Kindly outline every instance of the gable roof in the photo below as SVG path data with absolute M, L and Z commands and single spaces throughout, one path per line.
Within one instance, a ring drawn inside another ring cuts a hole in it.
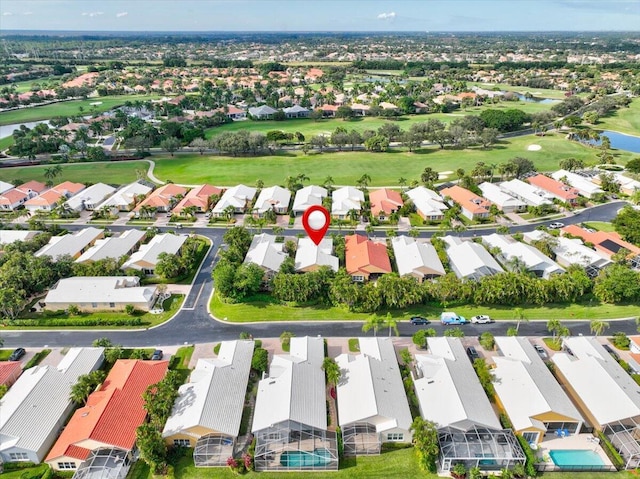
M 202 210 L 206 210 L 209 202 L 209 197 L 213 195 L 221 195 L 223 190 L 222 189 L 209 184 L 204 184 L 189 191 L 184 197 L 173 209 L 173 213 L 180 213 L 185 207 L 194 206 Z
M 434 191 L 421 186 L 417 187 L 407 191 L 406 194 L 413 202 L 417 210 L 426 217 L 437 216 L 441 216 L 443 211 L 447 210 L 448 206 L 444 202 L 442 197 Z
M 0 245 L 4 245 L 16 242 L 17 241 L 29 241 L 42 232 L 34 230 L 0 230 Z
M 334 271 L 338 271 L 339 267 L 339 260 L 336 256 L 332 255 L 333 249 L 333 238 L 324 238 L 318 246 L 309 238 L 301 238 L 298 242 L 295 258 L 295 268 L 297 272 L 308 268 L 312 266 L 327 266 Z
M 351 210 L 355 210 L 360 211 L 362 202 L 364 202 L 364 195 L 362 191 L 350 186 L 346 186 L 335 190 L 332 194 L 332 215 L 346 215 Z
M 217 358 L 200 358 L 190 377 L 190 382 L 179 387 L 179 395 L 162 433 L 163 437 L 169 437 L 187 429 L 199 426 L 211 432 L 217 432 L 234 437 L 238 437 L 254 346 L 254 341 L 222 341 Z
M 273 186 L 271 187 L 262 189 L 255 203 L 254 208 L 258 213 L 263 213 L 274 208 L 282 208 L 287 209 L 291 198 L 291 193 L 289 190 L 279 186 Z
M 358 422 L 367 422 L 376 426 L 378 432 L 396 428 L 409 430 L 413 422 L 391 338 L 359 338 L 360 354 L 356 355 L 348 354 L 340 354 L 336 360 L 342 372 L 342 378 L 337 385 L 338 407 L 338 419 L 341 427 Z
M 141 280 L 136 276 L 101 276 L 97 277 L 85 276 L 77 276 L 60 279 L 54 286 L 50 288 L 44 300 L 45 304 L 69 303 L 73 304 L 84 303 L 110 303 L 123 304 L 130 303 L 134 304 L 145 303 L 150 304 L 155 297 L 157 285 L 139 286 Z
M 276 272 L 278 271 L 281 265 L 288 256 L 283 250 L 284 243 L 276 243 L 274 235 L 270 235 L 266 233 L 262 233 L 253 237 L 251 244 L 244 260 L 244 264 L 252 263 L 256 264 L 266 270 Z
M 250 204 L 256 193 L 256 188 L 250 187 L 241 184 L 226 190 L 218 202 L 212 210 L 212 212 L 219 214 L 223 212 L 226 207 L 231 206 L 235 208 L 244 208 Z
M 187 193 L 187 189 L 181 186 L 172 183 L 168 183 L 155 190 L 146 198 L 135 207 L 134 211 L 139 211 L 143 206 L 160 207 L 166 207 L 170 205 L 172 200 L 178 195 L 184 195 Z
M 60 236 L 52 236 L 47 244 L 35 253 L 36 257 L 47 255 L 51 257 L 55 260 L 60 257 L 66 255 L 74 256 L 79 253 L 90 244 L 104 234 L 104 230 L 93 227 L 88 227 L 73 233 Z
M 319 186 L 311 185 L 301 189 L 296 192 L 292 209 L 295 212 L 304 212 L 309 207 L 313 205 L 322 205 L 322 201 L 328 194 L 327 189 Z
M 0 181 L 0 194 L 1 194 L 14 188 L 15 187 L 11 184 L 3 181 Z
M 119 258 L 127 254 L 145 237 L 146 233 L 140 230 L 133 229 L 122 232 L 119 236 L 113 236 L 98 240 L 75 261 L 79 263 L 87 261 L 96 261 L 108 258 Z
M 345 236 L 345 253 L 346 269 L 348 273 L 352 275 L 359 272 L 370 273 L 390 273 L 392 270 L 385 244 L 379 243 L 375 243 L 369 240 L 364 236 L 356 234 Z
M 87 458 L 90 451 L 75 444 L 89 440 L 126 450 L 132 450 L 136 440 L 136 428 L 143 423 L 147 415 L 144 406 L 143 394 L 149 386 L 157 383 L 163 379 L 168 369 L 168 361 L 117 360 L 100 388 L 89 396 L 85 406 L 76 411 L 47 456 L 46 461 L 52 461 L 64 455 L 82 460 Z
M 549 193 L 544 191 L 539 188 L 518 179 L 513 179 L 501 183 L 500 187 L 504 192 L 522 200 L 532 206 L 540 206 L 544 204 L 550 205 L 552 197 Z
M 501 208 L 508 207 L 521 207 L 525 206 L 525 202 L 501 190 L 499 186 L 493 183 L 484 182 L 478 185 L 478 186 L 482 192 L 484 197 Z
M 594 194 L 599 193 L 603 193 L 603 190 L 597 185 L 593 183 L 584 177 L 575 173 L 564 170 L 558 170 L 551 175 L 554 179 L 558 180 L 565 177 L 567 182 L 568 183 L 579 191 L 583 196 L 590 197 Z
M 582 238 L 583 241 L 592 243 L 598 252 L 602 253 L 609 259 L 611 255 L 615 254 L 622 248 L 629 250 L 631 256 L 640 254 L 640 248 L 622 239 L 620 235 L 616 232 L 597 231 L 592 233 L 584 229 L 577 225 L 569 225 L 561 229 L 566 233 Z
M 461 240 L 460 238 L 451 236 L 446 236 L 442 239 L 448 244 L 446 251 L 452 269 L 459 278 L 470 278 L 477 279 L 480 277 L 494 274 L 504 272 L 504 270 L 482 245 L 471 241 Z
M 494 233 L 482 236 L 482 242 L 490 248 L 496 248 L 500 249 L 502 257 L 507 261 L 511 261 L 516 258 L 523 262 L 529 271 L 540 271 L 542 276 L 546 278 L 552 274 L 562 273 L 566 271 L 551 259 L 536 248 L 530 245 L 519 242 L 508 236 Z M 508 264 L 504 265 L 508 268 Z
M 396 211 L 403 206 L 404 203 L 399 192 L 386 188 L 371 191 L 369 194 L 371 206 L 371 215 L 378 216 L 382 211 L 387 215 L 394 211 Z
M 529 183 L 540 188 L 565 201 L 572 201 L 578 198 L 579 194 L 578 190 L 562 182 L 541 174 L 539 174 L 527 179 Z
M 99 209 L 103 207 L 125 207 L 134 203 L 136 195 L 147 195 L 152 191 L 152 187 L 138 182 L 134 182 L 120 188 L 110 197 L 105 200 L 101 204 L 97 205 L 95 209 Z
M 149 243 L 141 245 L 139 250 L 131 255 L 129 259 L 120 267 L 123 269 L 136 265 L 136 263 L 143 263 L 149 265 L 155 265 L 158 261 L 158 256 L 162 253 L 177 254 L 182 246 L 189 237 L 186 235 L 179 235 L 168 233 L 155 235 Z
M 584 267 L 591 266 L 601 268 L 611 263 L 610 260 L 603 257 L 595 251 L 583 244 L 580 239 L 571 239 L 561 236 L 554 239 L 558 243 L 551 247 L 554 253 L 557 261 L 573 264 L 578 264 Z M 547 232 L 539 230 L 524 232 L 523 237 L 528 243 L 534 241 L 547 238 L 553 238 Z
M 419 242 L 415 239 L 403 235 L 391 239 L 399 275 L 415 274 L 423 277 L 426 275 L 444 275 L 445 271 L 443 266 L 434 247 L 431 243 Z
M 454 202 L 459 204 L 464 209 L 474 214 L 481 214 L 488 213 L 491 205 L 491 202 L 486 199 L 481 197 L 470 191 L 457 185 L 451 187 L 442 189 L 440 193 L 444 197 L 449 196 Z
M 97 183 L 92 185 L 75 195 L 67 201 L 68 205 L 75 210 L 82 209 L 84 204 L 92 206 L 95 205 L 114 193 L 117 189 L 104 183 Z

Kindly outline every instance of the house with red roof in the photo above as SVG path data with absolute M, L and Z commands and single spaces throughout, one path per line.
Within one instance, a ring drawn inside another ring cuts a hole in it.
M 167 183 L 154 191 L 134 208 L 135 215 L 138 216 L 140 210 L 145 206 L 155 208 L 155 211 L 167 212 L 171 210 L 175 203 L 185 197 L 187 189 L 172 183 Z
M 90 455 L 93 450 L 117 448 L 130 453 L 134 448 L 136 441 L 136 429 L 145 421 L 147 414 L 144 408 L 143 394 L 149 386 L 157 383 L 163 379 L 168 369 L 169 361 L 117 360 L 101 387 L 89 396 L 85 405 L 77 410 L 62 432 L 45 460 L 55 470 L 76 470 Z
M 381 275 L 392 271 L 390 262 L 385 243 L 379 243 L 371 241 L 365 236 L 356 234 L 345 236 L 345 252 L 346 270 L 352 277 L 353 281 L 360 282 L 367 280 L 374 280 Z
M 381 189 L 370 192 L 369 197 L 370 195 L 371 212 L 372 216 L 376 217 L 384 221 L 391 214 L 398 211 L 402 207 L 404 203 L 399 192 L 386 188 Z
M 616 232 L 595 231 L 591 232 L 576 225 L 569 225 L 561 229 L 563 232 L 582 239 L 585 242 L 591 243 L 599 254 L 605 258 L 609 259 L 623 248 L 629 251 L 629 258 L 635 257 L 640 255 L 640 248 L 622 239 L 620 235 Z
M 18 378 L 22 374 L 21 361 L 0 361 L 0 386 L 4 385 L 10 387 Z
M 68 181 L 66 181 L 58 185 L 25 202 L 24 205 L 27 210 L 34 212 L 39 210 L 48 211 L 52 211 L 56 206 L 60 200 L 67 200 L 80 192 L 87 187 L 81 183 L 75 183 Z
M 549 193 L 554 198 L 572 205 L 576 205 L 579 194 L 578 190 L 562 182 L 541 174 L 528 178 L 527 180 L 530 184 L 539 188 Z
M 204 185 L 194 188 L 187 193 L 184 197 L 172 210 L 176 214 L 182 214 L 184 209 L 188 207 L 195 207 L 197 212 L 206 212 L 209 208 L 211 206 L 210 201 L 211 196 L 216 195 L 219 197 L 222 195 L 223 190 L 212 185 L 204 184 Z
M 440 190 L 440 193 L 443 198 L 449 197 L 454 202 L 460 205 L 462 214 L 469 219 L 473 220 L 481 218 L 488 218 L 490 214 L 490 208 L 492 203 L 486 199 L 477 195 L 470 191 L 455 184 L 454 186 Z
M 0 210 L 5 211 L 12 211 L 21 206 L 28 200 L 37 196 L 41 193 L 47 190 L 48 187 L 44 184 L 36 181 L 30 181 L 17 187 L 6 190 L 0 195 Z

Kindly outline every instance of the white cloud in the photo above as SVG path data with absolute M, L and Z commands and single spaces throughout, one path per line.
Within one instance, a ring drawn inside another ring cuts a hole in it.
M 116 13 L 116 17 L 120 18 L 121 17 L 127 16 L 128 14 L 128 12 L 118 12 L 120 13 Z
M 93 17 L 100 16 L 104 14 L 104 12 L 99 11 L 97 12 L 84 12 L 83 11 L 82 16 L 86 16 Z
M 6 16 L 11 16 L 14 14 L 11 12 L 3 12 L 3 14 L 1 15 Z
M 394 12 L 383 13 L 385 12 L 381 13 L 377 16 L 377 19 L 384 20 L 391 20 L 395 19 L 396 15 L 396 13 Z

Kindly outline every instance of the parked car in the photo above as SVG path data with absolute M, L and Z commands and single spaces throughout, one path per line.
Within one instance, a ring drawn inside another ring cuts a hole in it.
M 491 318 L 487 315 L 476 315 L 471 318 L 471 323 L 478 324 L 483 324 L 490 323 L 492 322 Z
M 552 229 L 557 229 L 561 228 L 565 226 L 564 223 L 558 222 L 554 222 L 550 224 L 549 223 L 549 228 Z
M 25 349 L 21 347 L 19 347 L 13 351 L 9 358 L 9 361 L 17 361 L 21 359 L 26 353 Z
M 445 325 L 449 325 L 466 324 L 470 321 L 467 320 L 462 316 L 457 315 L 455 312 L 442 312 L 440 318 L 441 324 Z
M 605 344 L 604 343 L 603 348 L 617 361 L 621 360 L 620 359 L 620 357 L 609 345 Z
M 208 213 L 205 213 L 204 217 L 207 219 L 211 218 L 211 212 L 206 212 Z
M 414 316 L 410 318 L 410 323 L 414 325 L 426 325 L 430 323 L 430 321 L 426 318 L 419 316 Z
M 467 354 L 472 362 L 480 358 L 480 357 L 477 351 L 474 346 L 471 346 L 467 347 Z
M 542 359 L 547 359 L 548 357 L 548 355 L 545 349 L 541 346 L 537 344 L 534 344 L 533 346 L 535 350 L 536 350 Z
M 155 349 L 151 357 L 151 360 L 161 360 L 163 357 L 163 351 L 158 349 Z

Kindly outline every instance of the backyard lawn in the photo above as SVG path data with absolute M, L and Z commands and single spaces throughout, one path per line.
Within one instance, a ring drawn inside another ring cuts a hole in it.
M 54 180 L 57 182 L 67 181 L 80 182 L 97 181 L 113 184 L 122 184 L 132 182 L 137 179 L 136 170 L 143 170 L 145 173 L 148 169 L 149 165 L 146 161 L 128 161 L 122 162 L 80 163 L 62 164 L 62 173 Z M 8 168 L 4 168 L 0 169 L 0 180 L 8 182 L 25 182 L 29 180 L 37 180 L 43 182 L 47 181 L 44 175 L 45 170 L 52 165 L 43 165 L 41 166 L 35 166 Z

